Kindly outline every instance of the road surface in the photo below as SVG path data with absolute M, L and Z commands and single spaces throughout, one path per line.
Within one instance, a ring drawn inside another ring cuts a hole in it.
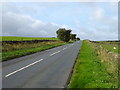
M 29 55 L 11 60 L 3 62 L 2 65 L 2 71 L 3 69 L 2 78 L 2 88 L 62 88 L 66 87 L 66 86 L 68 79 L 73 67 L 75 61 L 80 48 L 82 43 L 82 41 L 76 41 L 76 42 L 69 44 L 61 46 L 44 51 Z

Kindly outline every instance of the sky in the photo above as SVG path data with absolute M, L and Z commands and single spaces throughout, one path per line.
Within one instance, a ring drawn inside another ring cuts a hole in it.
M 60 28 L 72 29 L 72 33 L 77 34 L 77 37 L 81 38 L 83 41 L 83 39 L 96 40 L 117 40 L 118 38 L 118 3 L 116 2 L 4 2 L 2 8 L 2 35 L 5 36 L 19 36 L 38 37 L 56 37 L 56 31 Z

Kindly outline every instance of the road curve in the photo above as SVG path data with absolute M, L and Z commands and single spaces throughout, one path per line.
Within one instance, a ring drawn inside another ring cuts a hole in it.
M 80 48 L 82 43 L 82 41 L 76 41 L 76 42 L 69 44 L 61 46 L 44 51 L 29 55 L 11 60 L 3 62 L 2 65 L 2 88 L 64 88 L 66 84 L 70 74 L 75 61 Z

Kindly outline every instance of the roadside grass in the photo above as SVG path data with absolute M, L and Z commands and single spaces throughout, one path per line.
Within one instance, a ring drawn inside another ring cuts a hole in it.
M 37 52 L 43 51 L 51 48 L 63 45 L 74 42 L 75 41 L 71 41 L 67 43 L 59 40 L 60 39 L 54 38 L 50 37 L 52 38 L 38 37 L 24 37 L 8 36 L 0 36 L 2 42 L 3 41 L 11 41 L 11 42 L 11 43 L 4 42 L 0 43 L 1 44 L 2 44 L 0 47 L 0 51 L 3 51 L 1 52 L 0 53 L 1 56 L 2 54 L 2 59 L 0 61 L 5 61 L 15 58 L 31 54 Z M 46 42 L 42 41 L 44 42 L 39 42 L 35 43 L 30 40 L 51 40 Z M 13 43 L 12 44 L 12 41 L 26 41 L 28 40 L 32 42 Z M 53 40 L 55 41 L 52 41 Z
M 50 37 L 23 37 L 11 36 L 0 36 L 0 38 L 3 38 L 1 39 L 0 40 L 1 41 L 18 41 L 31 40 L 58 40 L 58 38 L 53 38 L 55 37 L 51 38 L 53 37 L 48 38 Z
M 53 42 L 51 41 L 45 42 L 31 43 L 16 43 L 18 44 L 14 43 L 11 44 L 7 43 L 3 43 L 2 48 L 1 46 L 0 50 L 2 50 L 2 57 L 1 61 L 5 61 L 15 58 L 31 54 L 33 53 L 42 51 L 52 48 L 63 45 L 70 43 L 73 43 L 75 41 L 71 41 L 67 43 L 59 40 L 54 41 Z
M 42 51 L 55 47 L 67 44 L 68 43 L 62 42 L 64 43 L 59 43 L 49 44 L 48 46 L 48 44 L 37 47 L 33 48 L 27 48 L 16 50 L 4 52 L 2 52 L 2 61 L 10 60 L 11 59 L 23 56 L 28 55 L 33 53 Z
M 43 42 L 33 43 L 35 42 L 28 43 L 30 42 L 18 43 L 8 43 L 4 42 L 2 43 L 2 47 L 0 48 L 2 51 L 3 52 L 11 51 L 23 49 L 34 48 L 43 46 L 47 45 L 51 45 L 61 43 L 65 43 L 63 41 L 57 40 L 55 41 L 51 41 Z
M 107 73 L 106 66 L 106 64 L 102 63 L 98 57 L 97 54 L 90 44 L 88 44 L 88 41 L 83 41 L 82 47 L 81 48 L 80 53 L 78 57 L 77 61 L 75 65 L 73 74 L 72 75 L 71 80 L 69 84 L 69 88 L 118 88 L 116 79 L 111 75 Z

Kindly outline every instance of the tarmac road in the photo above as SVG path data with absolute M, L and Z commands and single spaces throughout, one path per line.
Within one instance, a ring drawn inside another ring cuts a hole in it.
M 12 60 L 6 61 L 2 63 L 2 88 L 62 88 L 66 87 L 67 82 L 70 74 L 71 72 L 79 51 L 82 43 L 82 41 L 76 41 L 76 42 L 69 44 L 61 46 L 44 51 L 29 55 L 18 58 Z

